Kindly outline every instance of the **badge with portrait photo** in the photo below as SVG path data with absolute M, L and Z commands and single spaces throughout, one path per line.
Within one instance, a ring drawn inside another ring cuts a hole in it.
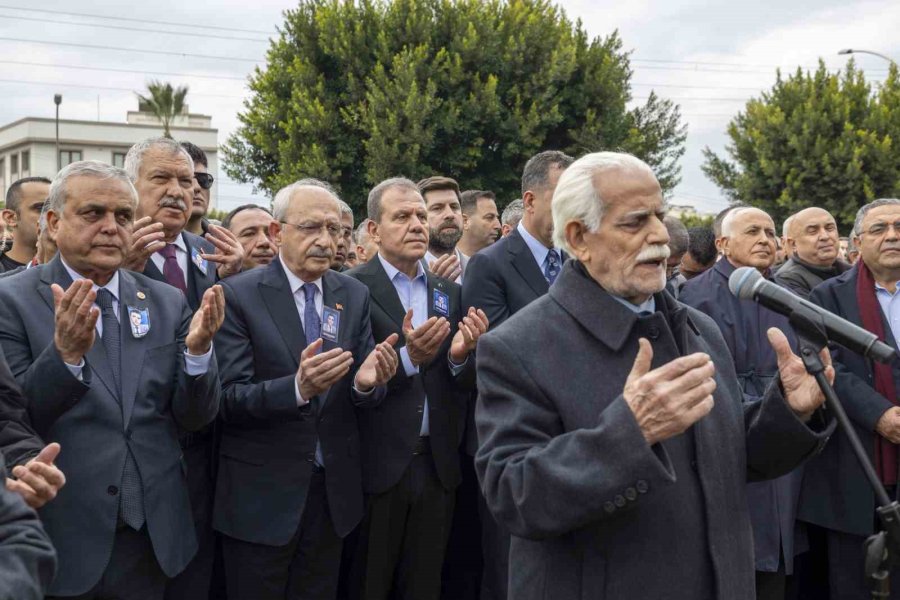
M 323 310 L 323 320 L 321 328 L 321 336 L 322 338 L 336 343 L 338 341 L 340 321 L 340 312 L 332 308 L 326 306 Z
M 142 338 L 148 333 L 150 328 L 149 313 L 149 308 L 137 308 L 129 305 L 127 308 L 130 327 L 134 338 Z
M 192 261 L 196 265 L 203 275 L 207 275 L 208 261 L 202 257 L 200 249 L 195 247 L 191 249 Z
M 433 289 L 433 307 L 435 312 L 449 318 L 450 307 L 449 306 L 449 296 L 437 289 Z

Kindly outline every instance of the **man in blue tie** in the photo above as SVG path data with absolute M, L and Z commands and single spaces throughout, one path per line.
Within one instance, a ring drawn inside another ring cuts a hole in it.
M 386 384 L 397 370 L 398 358 L 392 347 L 399 335 L 386 335 L 375 345 L 370 324 L 368 290 L 359 282 L 330 268 L 341 231 L 340 210 L 336 194 L 325 183 L 308 179 L 291 184 L 276 195 L 270 232 L 279 246 L 279 257 L 270 264 L 230 278 L 222 284 L 231 309 L 215 343 L 222 366 L 224 395 L 223 428 L 213 525 L 222 535 L 228 597 L 235 600 L 327 599 L 335 597 L 343 539 L 363 517 L 362 458 L 357 416 L 381 409 Z
M 559 151 L 544 151 L 531 158 L 524 167 L 522 181 L 524 211 L 522 219 L 511 233 L 473 256 L 469 261 L 462 291 L 463 306 L 475 306 L 484 310 L 493 329 L 523 308 L 546 293 L 559 274 L 566 255 L 553 246 L 551 202 L 559 178 L 574 159 Z M 510 537 L 491 516 L 479 494 L 484 560 L 481 600 L 506 600 L 508 561 Z M 472 458 L 477 448 L 473 406 L 469 407 L 465 443 L 466 453 Z

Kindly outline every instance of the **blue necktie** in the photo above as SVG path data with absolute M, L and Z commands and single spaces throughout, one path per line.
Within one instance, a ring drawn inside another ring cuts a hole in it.
M 135 461 L 130 448 L 126 448 L 126 457 L 122 479 L 120 495 L 120 515 L 125 524 L 137 531 L 141 529 L 145 521 L 145 516 L 141 478 Z M 113 294 L 105 288 L 100 288 L 97 293 L 96 301 L 101 310 L 102 327 L 103 331 L 102 340 L 110 367 L 114 378 L 117 391 L 116 399 L 121 407 L 121 363 L 120 340 L 120 325 L 113 307 Z
M 302 286 L 305 296 L 304 319 L 304 330 L 306 338 L 307 346 L 311 344 L 319 338 L 321 334 L 321 321 L 316 308 L 315 300 L 318 289 L 316 285 L 312 283 L 306 283 Z M 319 466 L 324 466 L 324 459 L 319 442 L 317 441 L 315 455 L 315 464 Z M 316 414 L 319 408 L 318 403 L 318 398 L 308 399 L 313 405 L 313 410 Z
M 546 265 L 544 271 L 544 275 L 549 284 L 552 285 L 559 274 L 560 270 L 560 257 L 558 253 L 555 249 L 551 248 L 548 253 L 546 259 Z

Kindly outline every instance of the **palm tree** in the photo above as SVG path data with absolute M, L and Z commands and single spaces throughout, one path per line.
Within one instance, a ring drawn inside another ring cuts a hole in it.
M 137 93 L 139 100 L 139 110 L 154 113 L 161 122 L 164 130 L 164 137 L 172 138 L 170 131 L 170 124 L 173 119 L 184 111 L 186 94 L 188 93 L 188 86 L 180 86 L 174 89 L 171 84 L 153 80 L 147 84 L 148 96 Z

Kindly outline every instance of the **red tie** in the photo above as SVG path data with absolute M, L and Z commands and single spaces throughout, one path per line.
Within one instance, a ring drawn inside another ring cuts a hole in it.
M 173 244 L 168 244 L 163 248 L 157 252 L 164 257 L 163 275 L 167 283 L 179 289 L 186 294 L 187 292 L 186 282 L 184 273 L 178 264 L 176 256 L 176 246 Z

